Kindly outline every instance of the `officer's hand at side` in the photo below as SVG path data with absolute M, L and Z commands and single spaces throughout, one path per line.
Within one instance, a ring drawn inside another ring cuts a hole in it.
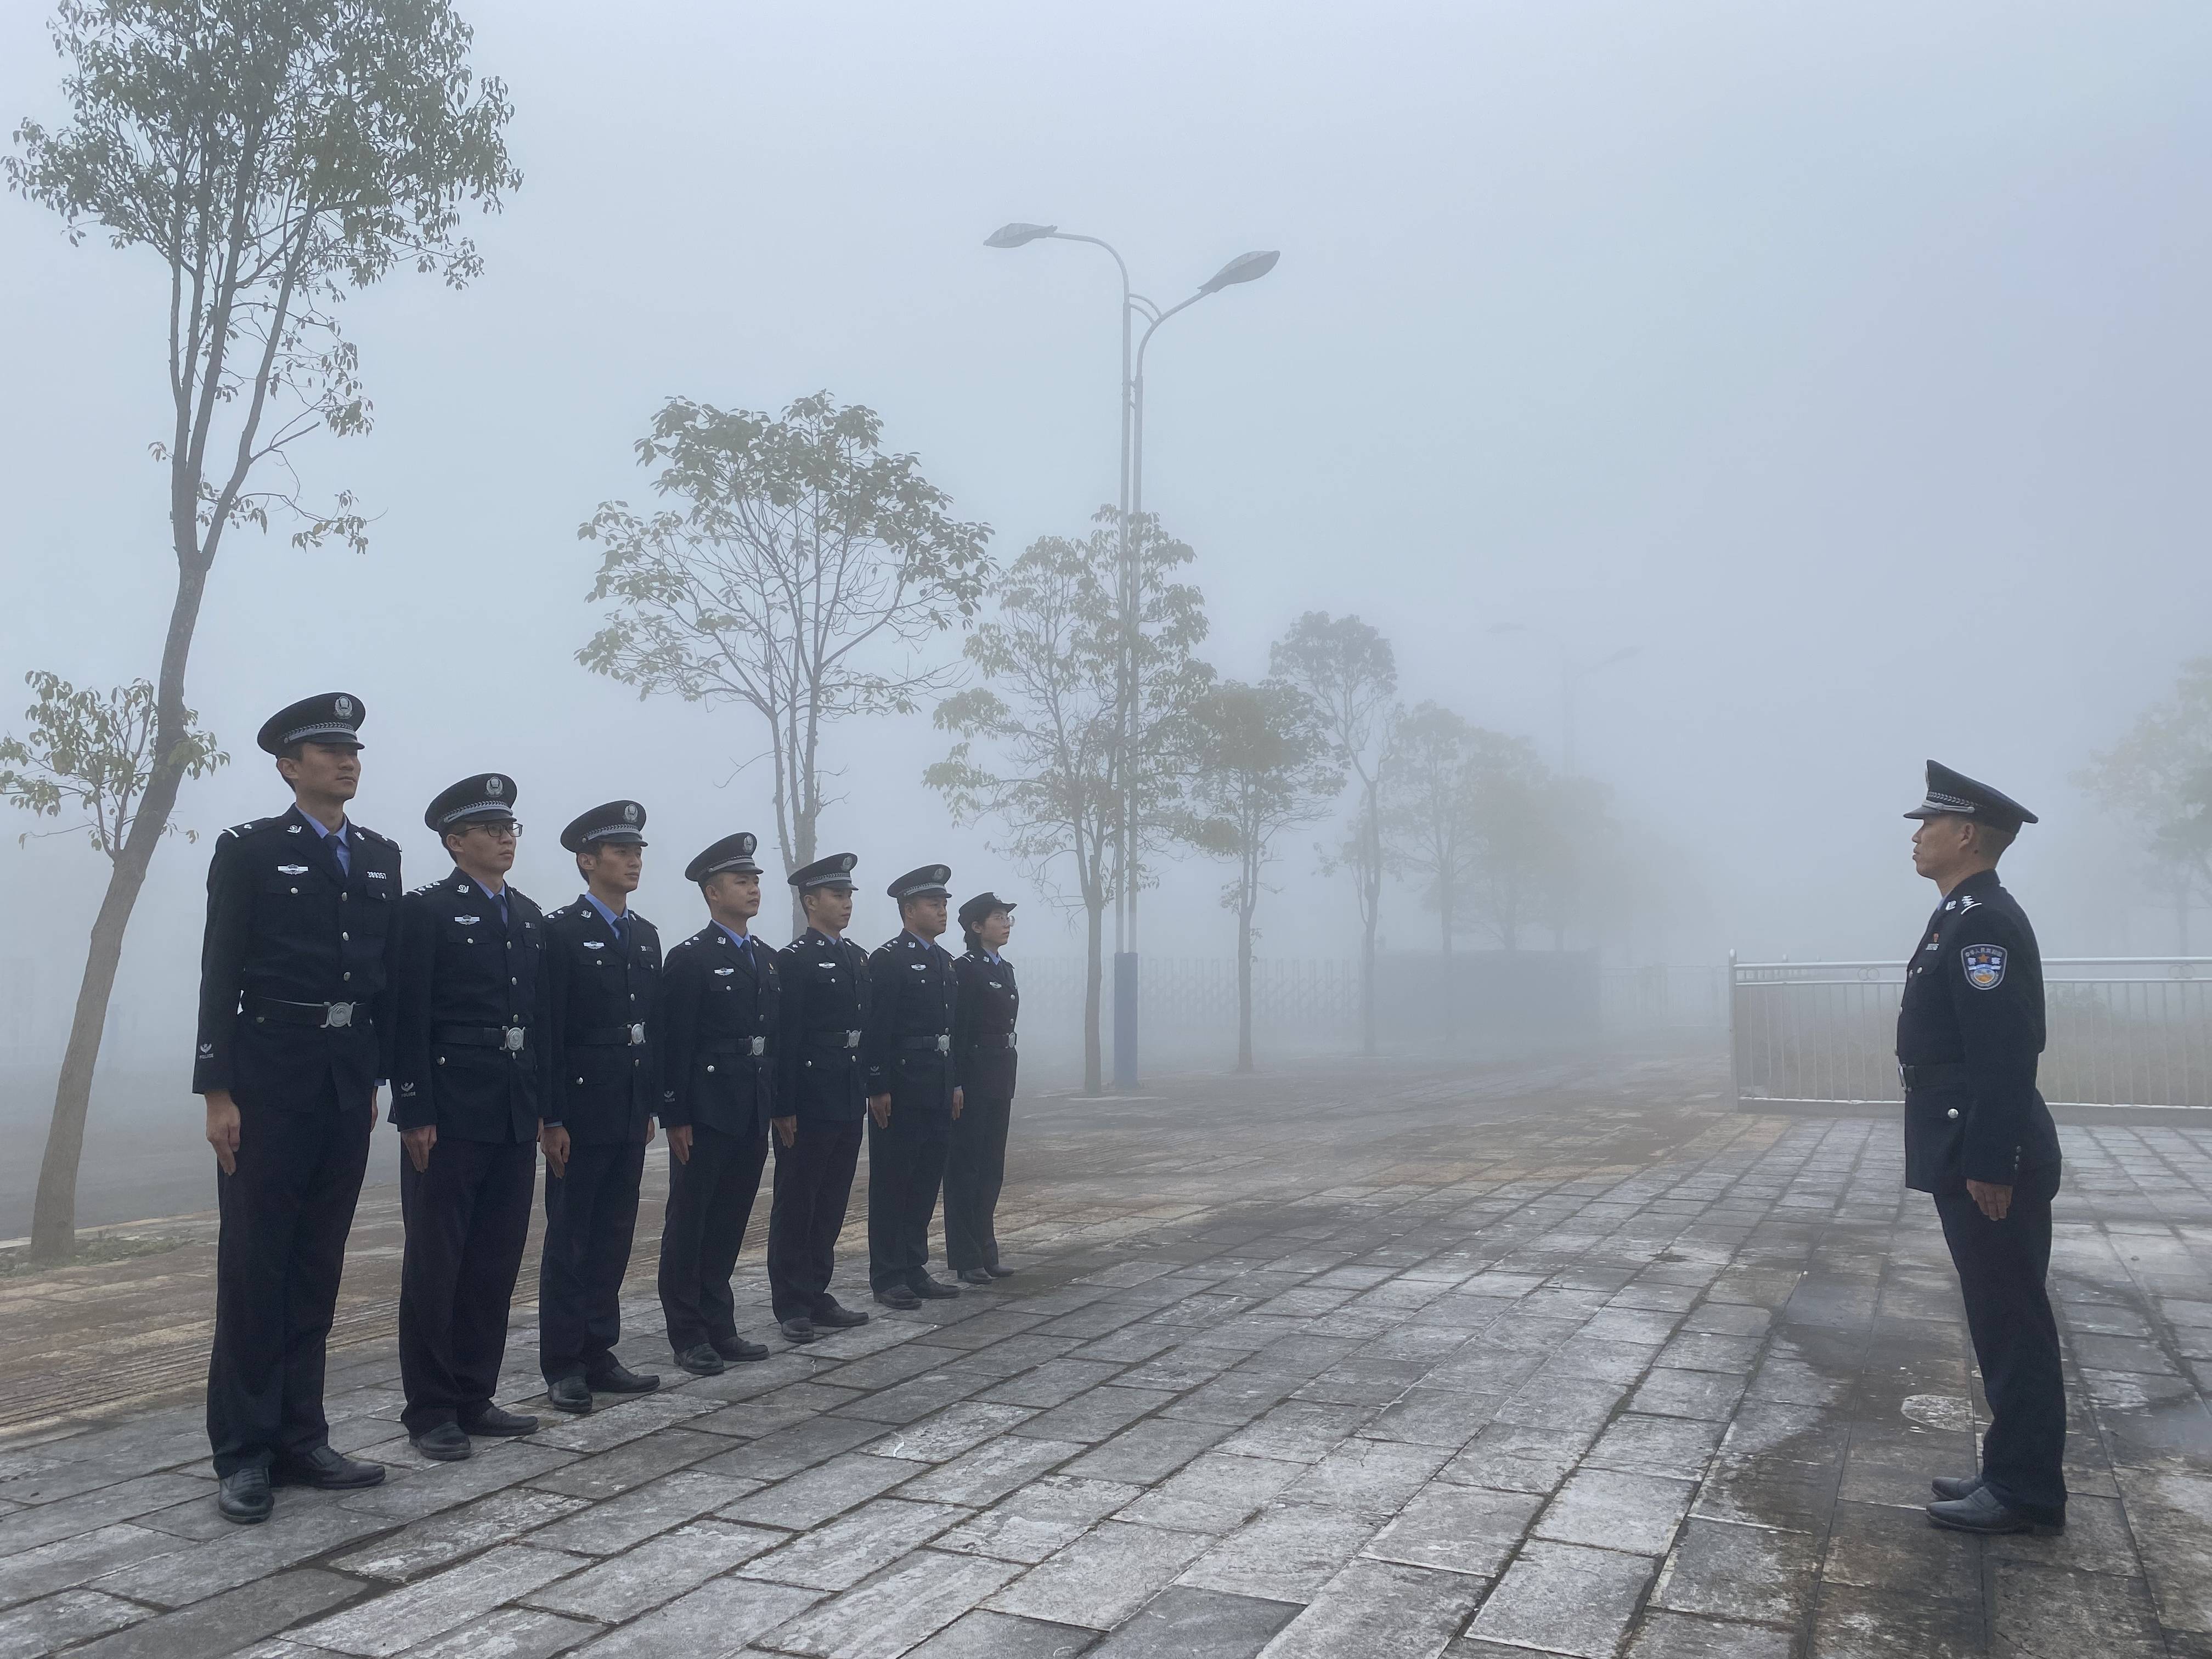
M 215 1152 L 221 1170 L 227 1175 L 235 1173 L 235 1157 L 240 1137 L 240 1113 L 233 1097 L 228 1091 L 214 1091 L 204 1095 L 206 1111 L 206 1138 Z
M 795 1115 L 774 1118 L 771 1121 L 781 1146 L 787 1149 L 794 1146 L 796 1138 L 797 1119 Z
M 654 1139 L 657 1133 L 657 1119 L 649 1116 L 647 1126 L 646 1144 L 649 1146 Z
M 2004 1219 L 2008 1212 L 2012 1192 L 2011 1186 L 1979 1182 L 1970 1178 L 1966 1183 L 1969 1194 L 1984 1215 L 1994 1222 Z
M 402 1131 L 403 1146 L 412 1166 L 418 1174 L 426 1171 L 431 1152 L 437 1139 L 436 1125 L 431 1124 Z
M 956 1086 L 952 1092 L 951 1100 L 951 1117 L 957 1121 L 962 1114 L 964 1103 L 964 1091 L 961 1086 Z
M 546 1159 L 550 1176 L 557 1179 L 562 1176 L 571 1145 L 569 1133 L 562 1125 L 541 1125 L 539 1134 L 540 1146 Z
M 867 1097 L 867 1109 L 878 1128 L 887 1128 L 890 1116 L 891 1097 L 888 1093 Z
M 668 1131 L 670 1150 L 680 1164 L 688 1164 L 692 1146 L 692 1129 L 690 1125 L 681 1126 L 671 1126 Z

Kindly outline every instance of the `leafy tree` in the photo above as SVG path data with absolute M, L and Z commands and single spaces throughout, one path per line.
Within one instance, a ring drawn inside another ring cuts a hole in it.
M 2109 809 L 2133 823 L 2142 840 L 2148 874 L 2173 904 L 2179 954 L 2189 955 L 2191 910 L 2212 895 L 2212 656 L 2185 663 L 2172 696 L 2143 713 L 2114 747 L 2094 757 L 2074 781 Z
M 935 723 L 958 739 L 945 759 L 927 769 L 924 781 L 944 795 L 957 822 L 995 818 L 1007 833 L 998 848 L 1049 891 L 1066 895 L 1085 913 L 1085 1089 L 1094 1096 L 1101 1091 L 1103 920 L 1122 877 L 1112 857 L 1123 796 L 1114 767 L 1121 623 L 1115 592 L 1119 550 L 1115 509 L 1105 508 L 1087 538 L 1040 538 L 1011 565 L 997 589 L 995 614 L 970 633 L 964 654 L 984 681 L 950 696 L 936 708 Z M 1135 745 L 1144 762 L 1129 771 L 1140 827 L 1173 822 L 1182 773 L 1172 757 L 1188 754 L 1188 714 L 1211 681 L 1212 671 L 1192 654 L 1208 627 L 1199 589 L 1172 577 L 1194 556 L 1188 544 L 1165 537 L 1150 515 L 1132 526 L 1139 581 L 1137 669 L 1146 688 Z
M 1252 1072 L 1252 975 L 1255 915 L 1279 834 L 1322 817 L 1343 788 L 1344 773 L 1310 697 L 1287 681 L 1268 680 L 1259 684 L 1225 682 L 1198 702 L 1192 714 L 1192 746 L 1196 763 L 1194 811 L 1185 835 L 1195 846 L 1234 862 L 1237 872 L 1223 890 L 1222 903 L 1237 915 L 1238 1073 Z
M 641 465 L 657 467 L 653 491 L 679 504 L 644 517 L 620 501 L 605 502 L 578 534 L 605 549 L 592 599 L 613 602 L 611 620 L 577 654 L 587 667 L 651 694 L 746 706 L 759 715 L 773 764 L 776 842 L 787 870 L 814 860 L 823 797 L 823 726 L 851 715 L 912 711 L 921 696 L 951 684 L 953 665 L 925 663 L 915 654 L 933 635 L 974 617 L 989 579 L 988 526 L 953 518 L 949 497 L 921 476 L 915 455 L 884 452 L 878 415 L 818 393 L 793 402 L 779 417 L 672 398 L 635 447 Z M 804 925 L 793 894 L 793 931 Z
M 1466 889 L 1468 913 L 1508 951 L 1520 948 L 1522 931 L 1555 915 L 1563 886 L 1561 798 L 1556 781 L 1526 741 L 1490 732 L 1474 731 L 1467 750 L 1468 785 L 1475 805 L 1473 878 Z
M 58 817 L 73 808 L 79 820 L 65 828 L 83 830 L 94 847 L 114 863 L 124 856 L 136 815 L 154 769 L 150 757 L 157 725 L 155 687 L 143 678 L 107 692 L 77 688 L 46 672 L 34 670 L 24 677 L 38 699 L 26 712 L 29 738 L 0 738 L 0 797 L 42 817 Z M 196 779 L 228 763 L 210 734 L 194 726 L 196 714 L 185 710 L 184 753 L 176 758 L 184 776 Z M 167 823 L 159 833 L 174 833 L 179 826 Z
M 1356 617 L 1309 611 L 1270 652 L 1270 675 L 1297 686 L 1311 700 L 1338 762 L 1357 782 L 1352 825 L 1342 862 L 1353 872 L 1362 921 L 1361 985 L 1363 1053 L 1376 1052 L 1374 989 L 1376 942 L 1382 884 L 1385 869 L 1381 791 L 1389 766 L 1395 716 L 1396 674 L 1393 650 L 1378 631 Z
M 38 1188 L 31 1254 L 44 1261 L 66 1255 L 73 1242 L 76 1170 L 106 1004 L 126 926 L 152 857 L 199 747 L 185 702 L 186 666 L 210 568 L 229 528 L 289 521 L 294 545 L 365 544 L 365 520 L 349 495 L 318 507 L 303 501 L 292 459 L 299 441 L 319 428 L 341 435 L 366 431 L 372 414 L 335 309 L 348 289 L 371 284 L 402 264 L 462 287 L 480 270 L 478 252 L 457 230 L 465 204 L 494 209 L 518 182 L 501 136 L 512 112 L 501 82 L 475 80 L 467 60 L 472 33 L 443 0 L 369 7 L 310 0 L 63 0 L 51 27 L 71 117 L 58 131 L 27 118 L 3 166 L 11 188 L 64 216 L 73 241 L 100 229 L 115 248 L 151 252 L 166 270 L 168 428 L 153 453 L 166 470 L 176 588 L 155 690 L 150 764 L 94 928 Z
M 1419 880 L 1423 902 L 1438 916 L 1441 951 L 1449 955 L 1481 861 L 1483 829 L 1479 756 L 1483 742 L 1494 737 L 1433 702 L 1425 702 L 1397 721 L 1381 798 L 1385 864 L 1395 873 Z

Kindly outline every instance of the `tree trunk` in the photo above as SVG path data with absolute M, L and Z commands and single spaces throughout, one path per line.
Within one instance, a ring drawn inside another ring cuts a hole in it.
M 1381 878 L 1381 839 L 1377 793 L 1371 781 L 1364 788 L 1362 833 L 1363 862 L 1359 875 L 1361 884 L 1363 935 L 1361 963 L 1361 1009 L 1363 1054 L 1371 1056 L 1376 1054 L 1375 979 L 1376 936 L 1378 924 Z
M 184 770 L 179 758 L 185 735 L 184 678 L 204 586 L 204 566 L 196 568 L 198 549 L 185 553 L 193 523 L 189 518 L 176 530 L 180 570 L 157 687 L 155 762 L 94 924 L 42 1158 L 33 1209 L 30 1258 L 40 1264 L 64 1261 L 73 1253 L 76 1186 L 92 1084 L 125 932 L 157 845 L 169 822 L 181 784 Z
M 1238 1052 L 1236 1071 L 1239 1073 L 1251 1073 L 1255 1069 L 1252 1038 L 1252 941 L 1251 906 L 1249 899 L 1240 907 L 1238 934 Z
M 1103 1093 L 1101 1025 L 1103 926 L 1103 899 L 1086 896 L 1086 970 L 1084 1033 L 1085 1053 L 1084 1093 L 1094 1098 Z

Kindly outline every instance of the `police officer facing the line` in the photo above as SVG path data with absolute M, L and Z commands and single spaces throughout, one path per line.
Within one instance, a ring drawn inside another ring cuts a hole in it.
M 761 905 L 761 868 L 754 860 L 756 836 L 742 831 L 717 841 L 687 866 L 684 879 L 698 885 L 710 913 L 709 925 L 668 951 L 660 990 L 661 1115 L 669 1141 L 669 1189 L 660 1250 L 659 1290 L 675 1364 L 695 1375 L 719 1375 L 728 1362 L 764 1360 L 769 1349 L 738 1336 L 730 1280 L 760 1184 L 775 1101 L 773 1045 L 780 1015 L 781 983 L 775 954 L 750 937 L 749 928 Z
M 326 1342 L 373 1126 L 377 1083 L 389 1075 L 392 1014 L 388 955 L 401 881 L 398 846 L 346 817 L 359 783 L 362 703 L 346 693 L 328 693 L 296 702 L 266 721 L 256 738 L 295 796 L 288 811 L 230 828 L 217 838 L 210 860 L 193 1090 L 205 1098 L 206 1135 L 217 1157 L 220 1215 L 216 1309 L 207 1391 L 207 1421 L 222 1517 L 246 1525 L 268 1519 L 273 1483 L 348 1489 L 380 1483 L 384 1468 L 345 1458 L 330 1448 L 323 1400 Z
M 943 1182 L 946 1261 L 964 1284 L 985 1285 L 1015 1270 L 1000 1265 L 994 1218 L 1004 1178 L 1005 1153 L 1017 1068 L 1015 1031 L 1019 1000 L 1012 965 L 1000 954 L 1011 935 L 1014 904 L 987 891 L 964 902 L 957 914 L 967 950 L 954 963 L 957 990 L 952 1046 L 955 1075 L 963 1096 L 963 1107 L 953 1121 Z
M 392 1117 L 401 1135 L 400 1187 L 405 1239 L 398 1322 L 404 1425 L 417 1451 L 444 1462 L 471 1456 L 472 1436 L 520 1437 L 537 1431 L 538 1419 L 507 1412 L 493 1402 L 506 1344 L 510 1304 L 530 1223 L 548 1054 L 544 918 L 534 902 L 507 883 L 520 836 L 514 779 L 496 772 L 465 778 L 440 793 L 424 816 L 456 866 L 447 877 L 403 898 L 394 968 L 397 1006 Z
M 550 1092 L 540 1138 L 547 1159 L 546 1215 L 540 1281 L 540 1364 L 554 1407 L 578 1414 L 592 1411 L 593 1391 L 624 1395 L 651 1392 L 659 1378 L 630 1372 L 613 1353 L 620 1335 L 619 1295 L 632 1248 L 645 1150 L 653 1135 L 660 1091 L 653 1040 L 661 961 L 660 942 L 653 924 L 627 909 L 641 875 L 645 809 L 635 800 L 616 800 L 573 819 L 559 837 L 587 883 L 585 893 L 547 917 L 550 984 Z
M 951 1040 L 957 987 L 951 957 L 934 942 L 946 927 L 949 867 L 934 864 L 908 872 L 886 890 L 898 903 L 903 931 L 873 953 L 868 963 L 872 1006 L 862 1049 L 871 1120 L 869 1213 L 870 1275 L 877 1301 L 896 1309 L 915 1309 L 921 1299 L 958 1296 L 959 1289 L 927 1274 L 929 1221 L 937 1204 L 954 1121 L 962 1114 L 963 1095 L 955 1076 Z
M 853 854 L 837 854 L 817 860 L 789 873 L 808 926 L 778 954 L 782 989 L 780 1026 L 771 1043 L 775 1074 L 775 1156 L 768 1259 L 773 1310 L 785 1339 L 797 1345 L 813 1342 L 823 1328 L 839 1328 L 866 1323 L 869 1315 L 845 1308 L 830 1291 L 836 1241 L 844 1224 L 866 1114 L 860 1050 L 871 1006 L 867 959 L 859 947 L 842 938 L 853 911 Z
M 1972 1340 L 1992 1414 L 1978 1476 L 1936 1479 L 1929 1516 L 1940 1527 L 1984 1534 L 2058 1530 L 2064 1525 L 2066 1494 L 2062 1469 L 2066 1410 L 2058 1338 L 2045 1286 L 2051 1243 L 2051 1201 L 2061 1183 L 2060 1147 L 2051 1115 L 2034 1085 L 2045 1030 L 2041 962 L 2035 936 L 2018 903 L 1999 883 L 1995 866 L 2021 827 L 2037 817 L 1997 791 L 1929 760 L 1924 803 L 1905 816 L 1921 821 L 1912 838 L 1914 867 L 1942 893 L 1907 969 L 1899 1024 L 1898 1053 L 1905 1090 L 1906 1185 L 1932 1194 L 1964 1296 Z

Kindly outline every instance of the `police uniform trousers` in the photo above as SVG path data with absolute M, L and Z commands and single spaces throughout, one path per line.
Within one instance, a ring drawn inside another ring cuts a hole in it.
M 440 1135 L 420 1173 L 401 1149 L 399 1182 L 405 1237 L 398 1318 L 399 1358 L 406 1402 L 401 1420 L 411 1436 L 448 1423 L 466 1426 L 492 1404 L 504 1356 L 511 1303 L 529 1228 L 538 1152 L 536 1141 L 491 1142 Z
M 679 1352 L 703 1343 L 731 1341 L 737 1334 L 730 1281 L 759 1188 L 767 1154 L 766 1130 L 736 1135 L 703 1124 L 694 1124 L 689 1161 L 680 1161 L 670 1152 L 669 1188 L 660 1249 L 658 1287 L 672 1351 Z
M 2067 1415 L 2058 1335 L 2046 1288 L 2051 1241 L 2051 1200 L 2060 1184 L 2060 1168 L 2055 1165 L 2020 1172 L 2004 1220 L 1990 1221 L 1965 1190 L 1937 1194 L 1934 1198 L 1966 1304 L 1969 1329 L 1992 1418 L 1983 1443 L 1982 1478 L 1993 1494 L 2008 1505 L 2046 1525 L 2063 1523 L 2067 1494 L 2062 1470 Z
M 929 1259 L 928 1227 L 937 1203 L 950 1146 L 952 1124 L 949 1105 L 923 1104 L 894 1091 L 890 1126 L 879 1128 L 871 1115 L 867 1128 L 870 1159 L 868 1217 L 871 1285 L 877 1291 L 919 1284 Z
M 994 1230 L 995 1210 L 1003 1186 L 1006 1148 L 1012 1107 L 1012 1098 L 994 1098 L 967 1093 L 961 1115 L 952 1121 L 943 1180 L 943 1204 L 947 1264 L 955 1273 L 997 1267 L 1000 1254 Z
M 861 1121 L 827 1122 L 801 1115 L 797 1120 L 794 1143 L 787 1148 L 779 1139 L 775 1149 L 768 1261 L 774 1315 L 778 1321 L 811 1316 L 829 1299 L 836 1242 L 845 1221 L 862 1137 Z
M 549 1167 L 545 1186 L 546 1223 L 540 1278 L 540 1364 L 548 1383 L 565 1376 L 598 1375 L 608 1363 L 620 1335 L 620 1293 L 632 1249 L 646 1144 L 641 1140 L 572 1145 L 563 1173 L 556 1178 Z
M 372 1093 L 342 1102 L 336 1085 L 325 1077 L 312 1101 L 294 1108 L 239 1103 L 240 1132 L 233 1174 L 216 1173 L 220 1215 L 216 1325 L 207 1385 L 207 1431 L 217 1476 L 306 1455 L 327 1443 L 329 1429 L 323 1406 L 326 1344 L 374 1120 Z

